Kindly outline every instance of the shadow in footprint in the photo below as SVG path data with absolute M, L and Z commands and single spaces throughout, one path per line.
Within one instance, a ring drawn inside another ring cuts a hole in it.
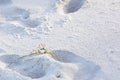
M 29 57 L 31 56 L 21 57 L 18 55 L 3 55 L 1 56 L 0 57 L 0 61 L 1 61 L 8 65 L 7 67 L 10 69 L 11 69 L 19 73 L 24 76 L 26 76 L 32 78 L 32 79 L 39 78 L 43 77 L 45 74 L 45 72 L 43 68 L 43 64 L 46 64 L 39 61 L 43 60 L 36 57 L 36 58 L 31 57 L 33 56 Z
M 2 23 L 1 25 L 0 23 L 0 34 L 4 34 L 16 36 L 15 35 L 19 36 L 17 35 L 21 36 L 25 36 L 29 34 L 24 30 L 26 29 L 20 26 L 17 26 L 13 24 L 6 23 Z
M 71 52 L 64 50 L 56 50 L 54 51 L 53 51 L 55 55 L 59 58 L 61 62 L 70 63 L 76 63 L 83 62 L 81 63 L 86 63 L 90 62 L 81 57 Z
M 26 19 L 22 19 L 18 21 L 22 22 L 20 23 L 27 27 L 33 28 L 37 28 L 35 27 L 39 26 L 40 22 L 36 20 Z
M 1 61 L 7 64 L 10 64 L 16 61 L 19 57 L 18 55 L 3 55 L 1 56 L 0 57 L 0 61 Z
M 70 0 L 70 2 L 69 3 L 65 5 L 64 10 L 66 13 L 72 13 L 78 11 L 82 6 L 85 2 L 85 0 Z
M 0 5 L 11 4 L 13 2 L 10 0 L 0 0 Z
M 61 62 L 55 61 L 56 60 L 51 60 L 51 58 L 46 57 L 46 55 L 29 56 L 23 57 L 21 59 L 19 55 L 4 55 L 0 56 L 0 61 L 1 61 L 9 65 L 8 68 L 9 68 L 19 73 L 24 76 L 31 77 L 29 78 L 36 79 L 46 77 L 46 73 L 47 75 L 49 72 L 50 71 L 50 73 L 54 71 L 56 69 L 60 67 L 61 65 L 62 67 L 62 68 L 60 68 L 61 71 L 62 69 L 63 68 L 65 69 L 65 73 L 70 73 L 73 77 L 74 79 L 72 80 L 104 80 L 101 76 L 102 72 L 101 74 L 101 70 L 99 66 L 92 62 L 88 61 L 85 59 L 71 52 L 63 50 L 57 50 L 53 51 L 55 55 L 59 58 Z M 73 71 L 69 69 L 77 70 L 73 73 Z M 97 76 L 98 78 L 95 77 Z M 49 69 L 53 69 L 51 70 Z M 62 73 L 64 73 L 63 71 Z M 100 74 L 100 78 L 99 76 Z M 77 67 L 74 67 L 75 66 Z
M 1 10 L 0 14 L 4 17 L 7 19 L 5 20 L 11 20 L 15 21 L 16 20 L 25 19 L 29 18 L 30 12 L 28 10 L 17 7 L 9 6 L 11 7 L 7 7 L 2 9 Z
M 92 62 L 88 61 L 85 59 L 71 52 L 64 50 L 56 50 L 54 51 L 53 51 L 55 55 L 59 58 L 61 62 L 67 63 L 71 63 L 76 64 L 78 65 L 80 69 L 78 71 L 74 76 L 74 80 L 81 80 L 79 79 L 86 80 L 96 80 L 94 79 L 101 80 L 105 80 L 104 74 L 101 69 L 100 66 L 99 66 Z
M 0 53 L 5 53 L 7 52 L 2 49 L 0 49 Z

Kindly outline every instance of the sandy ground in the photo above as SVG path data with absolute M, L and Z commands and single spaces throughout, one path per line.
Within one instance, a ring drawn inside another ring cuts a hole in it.
M 5 0 L 0 0 L 0 58 L 0 80 L 15 80 L 53 80 L 119 80 L 120 78 L 120 39 L 120 10 L 120 1 L 118 0 L 60 0 Z M 21 56 L 30 54 L 33 49 L 36 49 L 39 44 L 45 44 L 48 48 L 54 52 L 54 53 L 60 60 L 56 60 L 47 55 L 39 55 L 27 56 L 21 59 L 19 59 Z

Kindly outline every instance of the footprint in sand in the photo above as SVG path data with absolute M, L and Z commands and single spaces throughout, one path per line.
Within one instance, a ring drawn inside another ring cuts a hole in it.
M 57 5 L 58 9 L 58 12 L 63 11 L 63 13 L 73 13 L 79 10 L 84 4 L 86 0 L 61 0 L 59 4 Z
M 7 68 L 16 72 L 20 74 L 19 75 L 26 77 L 30 78 L 32 79 L 22 79 L 25 80 L 104 80 L 106 79 L 102 76 L 103 74 L 99 66 L 78 56 L 71 52 L 67 51 L 55 50 L 57 51 L 53 51 L 57 58 L 58 56 L 59 60 L 59 61 L 56 60 L 44 54 L 45 55 L 31 55 L 23 57 L 21 57 L 18 55 L 6 55 L 0 56 L 0 61 L 8 65 Z M 13 74 L 16 75 L 18 74 Z M 6 78 L 5 80 L 7 80 Z
M 13 2 L 10 0 L 0 0 L 0 5 L 4 5 L 11 4 Z

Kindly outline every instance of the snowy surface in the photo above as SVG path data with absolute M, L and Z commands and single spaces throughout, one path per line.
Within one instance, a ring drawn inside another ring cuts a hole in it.
M 0 80 L 119 80 L 120 78 L 120 0 L 0 0 Z M 60 62 L 46 55 L 39 55 L 27 56 L 21 59 L 21 56 L 30 54 L 32 50 L 36 48 L 40 44 L 44 44 L 53 51 L 60 60 Z

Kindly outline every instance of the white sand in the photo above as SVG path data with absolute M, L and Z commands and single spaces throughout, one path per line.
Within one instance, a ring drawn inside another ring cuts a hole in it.
M 0 0 L 0 58 L 0 80 L 119 80 L 120 78 L 120 26 L 120 1 L 118 0 L 61 0 Z M 60 60 L 60 61 L 55 60 L 52 58 L 46 55 L 32 56 L 28 56 L 21 59 L 17 59 L 22 55 L 26 55 L 30 54 L 32 50 L 36 48 L 40 44 L 44 44 L 54 52 Z

